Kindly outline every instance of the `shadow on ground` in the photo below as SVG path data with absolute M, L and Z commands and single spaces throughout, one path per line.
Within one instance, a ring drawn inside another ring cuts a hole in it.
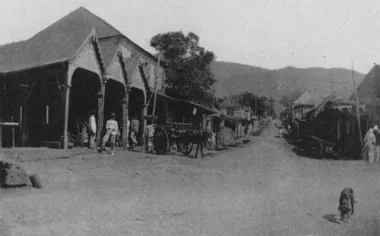
M 327 214 L 323 215 L 323 218 L 328 221 L 332 223 L 340 224 L 341 223 L 339 219 L 339 215 L 335 214 Z
M 303 157 L 315 159 L 323 159 L 323 158 L 315 154 L 309 150 L 305 149 L 307 148 L 297 147 L 295 147 L 291 150 L 297 155 Z

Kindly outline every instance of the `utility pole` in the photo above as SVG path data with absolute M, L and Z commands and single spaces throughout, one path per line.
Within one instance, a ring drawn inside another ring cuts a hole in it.
M 354 71 L 353 67 L 354 69 L 353 61 L 351 61 L 352 63 L 352 73 L 353 83 L 355 91 L 356 99 L 356 109 L 358 124 L 359 133 L 360 141 L 361 146 L 363 141 L 362 139 L 361 126 L 360 121 L 359 106 L 359 102 L 358 93 L 355 80 L 354 77 Z
M 155 90 L 154 93 L 154 99 L 153 110 L 153 114 L 152 114 L 154 117 L 155 113 L 156 106 L 157 92 L 157 83 L 160 77 L 159 78 L 160 74 L 160 65 L 161 53 L 159 53 L 158 58 L 157 66 L 157 70 L 154 89 Z

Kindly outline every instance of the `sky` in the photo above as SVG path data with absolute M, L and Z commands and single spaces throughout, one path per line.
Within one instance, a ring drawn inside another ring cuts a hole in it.
M 200 45 L 215 53 L 218 61 L 225 61 L 246 64 L 271 69 L 277 69 L 289 66 L 300 68 L 313 67 L 331 68 L 336 67 L 351 69 L 353 61 L 354 70 L 367 74 L 374 64 L 380 63 L 380 1 L 361 0 L 194 0 L 188 1 L 182 0 L 51 0 L 0 0 L 0 44 L 23 40 L 27 39 L 77 8 L 82 6 L 104 19 L 133 41 L 148 51 L 155 52 L 149 45 L 150 40 L 155 34 L 171 31 L 195 32 L 200 38 Z

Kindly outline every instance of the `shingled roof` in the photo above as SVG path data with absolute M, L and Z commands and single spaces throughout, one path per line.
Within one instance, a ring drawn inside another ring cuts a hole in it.
M 365 77 L 358 87 L 357 89 L 358 93 L 358 96 L 360 100 L 366 103 L 370 103 L 375 101 L 376 99 L 374 98 L 380 98 L 380 90 L 379 92 L 380 84 L 380 67 L 379 65 L 375 65 Z M 355 93 L 353 93 L 350 98 L 351 99 L 355 99 Z
M 292 103 L 295 105 L 305 105 L 314 106 L 321 102 L 323 99 L 321 95 L 319 93 L 317 89 L 310 89 L 306 91 L 297 99 L 297 100 Z
M 4 45 L 0 47 L 0 73 L 7 73 L 15 71 L 21 71 L 26 69 L 44 66 L 70 60 L 83 43 L 89 36 L 93 30 L 88 28 L 89 29 L 77 29 L 65 30 L 61 29 L 51 30 L 47 32 L 41 32 L 28 40 L 10 44 Z
M 348 99 L 354 91 L 354 87 L 351 78 L 344 81 L 337 81 L 333 78 L 328 78 L 318 86 L 309 89 L 302 94 L 297 100 L 293 102 L 293 105 L 300 106 L 298 105 L 305 106 L 317 106 L 321 104 L 327 98 L 331 96 L 335 99 Z
M 122 35 L 122 33 L 116 29 L 104 20 L 83 7 L 79 7 L 79 8 L 70 13 L 49 26 L 38 33 L 32 37 L 37 37 L 41 34 L 49 34 L 53 32 L 62 31 L 85 30 L 87 30 L 95 28 L 97 32 L 99 38 L 111 37 L 113 36 Z
M 44 29 L 29 39 L 24 41 L 8 44 L 0 46 L 0 73 L 5 73 L 43 66 L 54 63 L 61 62 L 70 59 L 77 49 L 81 46 L 83 42 L 94 28 L 99 39 L 108 38 L 116 36 L 120 36 L 126 39 L 129 43 L 133 45 L 143 53 L 155 61 L 158 59 L 133 42 L 112 26 L 101 18 L 92 13 L 83 7 L 80 7 Z M 102 42 L 103 46 L 105 69 L 109 65 L 118 47 L 112 43 L 115 40 L 107 41 Z M 130 69 L 128 73 L 132 71 Z
M 100 17 L 94 14 L 85 8 L 84 7 L 80 7 L 51 25 L 42 31 L 40 32 L 47 32 L 53 29 L 55 30 L 60 28 L 63 29 L 82 29 L 95 28 L 99 39 L 109 38 L 111 37 L 120 36 L 125 39 L 132 45 L 147 56 L 151 58 L 152 60 L 157 61 L 157 58 L 147 51 L 138 45 L 115 28 L 110 24 Z

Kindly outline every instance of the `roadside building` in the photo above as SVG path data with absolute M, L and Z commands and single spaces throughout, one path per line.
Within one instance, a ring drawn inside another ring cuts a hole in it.
M 371 126 L 376 125 L 380 126 L 380 95 L 379 91 L 380 85 L 380 65 L 375 65 L 369 72 L 358 86 L 357 90 L 358 92 L 358 96 L 360 104 L 365 104 L 365 111 L 367 115 L 368 113 L 369 119 L 369 125 Z M 355 101 L 356 97 L 356 93 L 352 93 L 350 99 Z
M 0 116 L 2 121 L 17 121 L 21 124 L 16 130 L 16 146 L 38 146 L 51 145 L 67 147 L 71 142 L 75 142 L 75 135 L 78 134 L 79 124 L 83 123 L 87 118 L 89 110 L 93 109 L 97 111 L 98 130 L 101 130 L 108 115 L 112 112 L 117 113 L 117 120 L 122 128 L 121 132 L 125 140 L 128 135 L 125 131 L 127 120 L 132 115 L 137 115 L 142 122 L 141 131 L 145 131 L 145 123 L 143 116 L 147 114 L 148 106 L 147 101 L 154 87 L 162 91 L 164 72 L 157 67 L 157 59 L 129 39 L 119 31 L 99 17 L 84 8 L 80 7 L 27 40 L 0 46 L 0 64 L 1 102 Z M 100 139 L 101 132 L 98 132 L 96 139 Z M 8 136 L 6 131 L 4 137 Z
M 246 127 L 248 127 L 250 123 L 255 122 L 255 120 L 251 119 L 252 114 L 251 111 L 250 107 L 245 106 L 241 106 L 238 101 L 237 97 L 233 96 L 231 96 L 227 98 L 220 104 L 219 105 L 221 113 L 230 117 L 236 120 L 235 129 L 234 134 L 235 138 L 240 138 L 244 136 Z

